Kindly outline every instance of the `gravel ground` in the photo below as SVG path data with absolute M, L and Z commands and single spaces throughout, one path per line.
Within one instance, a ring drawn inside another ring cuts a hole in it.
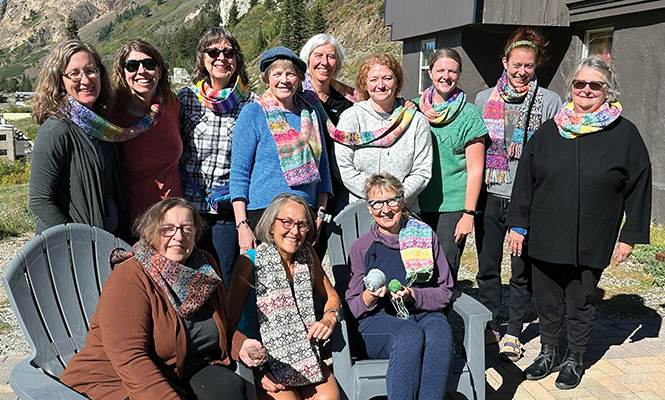
M 634 287 L 640 287 L 640 273 L 633 273 L 637 271 L 642 271 L 641 266 L 632 258 L 620 266 L 606 269 L 599 285 L 599 289 L 614 293 L 611 299 L 598 301 L 596 319 L 623 319 L 639 317 L 665 317 L 665 287 L 652 286 L 640 294 L 634 294 Z M 4 287 L 0 287 L 0 356 L 28 354 L 30 351 L 6 297 Z M 4 273 L 6 266 L 18 252 L 22 246 L 30 240 L 33 234 L 25 234 L 19 237 L 14 237 L 0 241 L 0 273 Z M 463 291 L 473 296 L 479 292 L 474 278 L 477 271 L 476 259 L 461 266 L 458 280 Z M 508 305 L 509 255 L 505 248 L 502 272 L 502 307 L 500 320 L 506 321 L 508 314 Z M 475 240 L 471 235 L 467 240 L 466 253 L 475 254 Z M 537 316 L 533 299 L 526 320 L 536 320 Z M 323 261 L 324 268 L 331 268 L 327 257 Z

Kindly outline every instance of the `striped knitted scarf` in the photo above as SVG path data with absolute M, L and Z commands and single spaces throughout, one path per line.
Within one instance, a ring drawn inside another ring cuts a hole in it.
M 573 139 L 584 134 L 596 132 L 603 129 L 617 119 L 620 115 L 622 111 L 622 107 L 619 102 L 609 104 L 607 103 L 602 104 L 599 109 L 591 113 L 578 113 L 574 111 L 574 104 L 571 102 L 562 106 L 555 116 L 554 120 L 562 137 L 569 139 Z
M 434 104 L 435 88 L 431 86 L 421 93 L 419 104 L 419 107 L 421 111 L 427 118 L 430 123 L 434 125 L 444 125 L 453 121 L 462 109 L 466 101 L 466 95 L 461 89 L 455 88 L 452 96 L 442 104 Z
M 403 225 L 399 233 L 399 239 L 400 253 L 406 272 L 407 287 L 414 283 L 419 283 L 428 282 L 433 275 L 433 270 L 434 262 L 432 249 L 433 245 L 433 230 L 425 223 L 409 217 Z
M 196 84 L 194 91 L 197 96 L 205 105 L 208 109 L 221 114 L 226 113 L 233 109 L 246 95 L 250 90 L 244 85 L 238 76 L 233 88 L 227 88 L 220 90 L 214 90 L 204 79 Z
M 100 140 L 108 142 L 122 142 L 136 137 L 145 132 L 157 123 L 164 113 L 165 108 L 162 104 L 162 99 L 161 92 L 158 90 L 148 113 L 139 121 L 128 128 L 122 128 L 109 122 L 101 116 L 86 107 L 77 101 L 70 95 L 68 94 L 67 105 L 61 109 L 62 114 L 69 118 L 87 134 Z
M 321 180 L 318 168 L 322 151 L 321 138 L 316 111 L 303 99 L 297 93 L 293 98 L 296 106 L 300 111 L 301 124 L 300 132 L 289 125 L 283 112 L 280 108 L 279 103 L 273 93 L 269 90 L 261 96 L 259 103 L 264 109 L 268 125 L 277 147 L 281 168 L 288 185 L 292 187 L 319 182 Z
M 191 318 L 198 309 L 205 303 L 216 288 L 222 281 L 201 251 L 195 248 L 184 265 L 172 260 L 159 253 L 142 239 L 132 247 L 133 256 L 143 266 L 150 276 L 161 289 L 168 299 L 180 317 L 187 319 Z M 131 258 L 131 253 L 125 253 Z M 118 262 L 117 258 L 113 261 Z
M 538 85 L 535 75 L 529 84 L 519 89 L 514 89 L 509 85 L 505 69 L 489 98 L 484 115 L 484 121 L 488 129 L 492 144 L 486 152 L 486 184 L 503 183 L 510 183 L 512 180 L 509 173 L 508 158 L 519 159 L 524 145 L 539 127 L 542 119 L 543 101 L 542 91 Z M 510 148 L 506 150 L 505 137 L 505 101 L 512 102 L 522 101 L 512 138 Z
M 313 298 L 314 261 L 308 248 L 304 246 L 297 250 L 294 256 L 293 291 L 291 290 L 282 261 L 276 246 L 263 243 L 256 248 L 255 271 L 256 302 L 258 312 L 259 328 L 263 344 L 269 352 L 269 365 L 272 373 L 276 380 L 286 386 L 301 386 L 321 382 L 323 378 L 320 366 L 320 355 L 317 346 L 307 339 L 308 332 L 316 320 Z

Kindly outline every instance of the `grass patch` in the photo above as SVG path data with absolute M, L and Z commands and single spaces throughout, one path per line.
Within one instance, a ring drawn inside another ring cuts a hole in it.
M 12 236 L 17 236 L 34 230 L 37 218 L 28 206 L 28 184 L 20 185 L 0 185 L 0 223 L 0 240 Z
M 35 139 L 39 127 L 35 124 L 31 117 L 12 121 L 12 125 L 18 130 L 22 131 L 26 136 L 33 140 Z
M 660 286 L 665 286 L 665 263 L 658 261 L 655 257 L 655 253 L 665 251 L 665 227 L 654 222 L 651 226 L 650 235 L 650 244 L 640 244 L 636 245 L 632 255 L 642 266 L 647 275 L 646 278 L 650 280 L 654 284 Z

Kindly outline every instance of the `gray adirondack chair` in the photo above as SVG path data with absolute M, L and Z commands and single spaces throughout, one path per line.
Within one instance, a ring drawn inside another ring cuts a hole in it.
M 457 351 L 453 367 L 453 373 L 448 385 L 448 392 L 460 392 L 469 399 L 485 400 L 485 350 L 484 333 L 486 324 L 492 316 L 488 309 L 476 300 L 463 293 L 453 304 L 453 311 L 460 315 L 464 322 L 463 351 Z M 349 321 L 344 318 L 332 335 L 333 363 L 334 374 L 342 391 L 342 397 L 351 400 L 366 400 L 376 396 L 387 396 L 385 378 L 389 360 L 358 359 L 352 358 L 350 340 L 354 332 L 350 332 Z M 349 247 L 357 238 L 369 231 L 372 220 L 364 201 L 360 200 L 347 206 L 334 220 L 333 232 L 328 241 L 328 249 L 335 279 L 335 289 L 343 300 L 347 285 L 347 260 Z
M 129 245 L 104 230 L 82 224 L 68 224 L 49 228 L 29 241 L 11 262 L 2 277 L 2 282 L 17 319 L 31 349 L 31 355 L 12 369 L 9 382 L 12 389 L 20 399 L 63 400 L 86 400 L 87 398 L 58 381 L 71 357 L 83 348 L 89 327 L 90 319 L 94 313 L 104 283 L 110 273 L 108 258 L 111 250 L 117 246 L 130 250 Z M 246 367 L 239 368 L 238 374 L 248 381 L 248 397 L 255 400 L 252 371 Z

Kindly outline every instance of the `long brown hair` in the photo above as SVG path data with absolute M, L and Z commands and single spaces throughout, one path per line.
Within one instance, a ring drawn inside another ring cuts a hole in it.
M 239 76 L 242 82 L 246 86 L 250 83 L 245 68 L 244 55 L 236 39 L 229 31 L 222 27 L 212 27 L 203 34 L 197 46 L 195 59 L 192 72 L 191 79 L 193 83 L 197 83 L 202 80 L 210 80 L 209 74 L 205 66 L 205 55 L 204 51 L 210 46 L 221 41 L 226 41 L 234 51 L 236 59 L 236 70 L 231 81 L 232 86 L 235 82 L 235 76 Z

